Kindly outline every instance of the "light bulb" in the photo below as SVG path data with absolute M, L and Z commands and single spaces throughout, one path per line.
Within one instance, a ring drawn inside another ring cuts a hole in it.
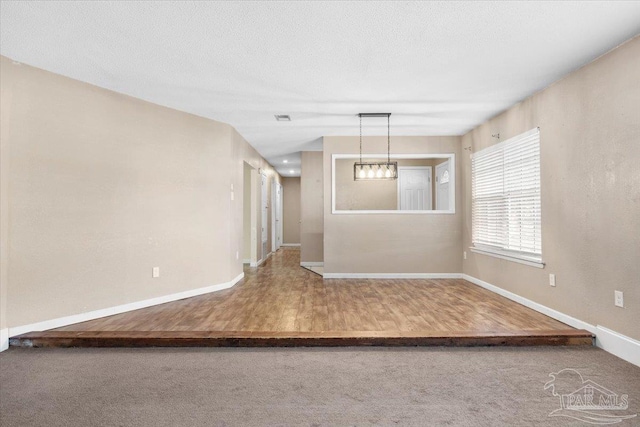
M 385 176 L 388 178 L 392 176 L 391 170 L 387 167 L 387 169 L 385 173 Z
M 383 173 L 381 168 L 379 167 L 377 170 L 376 175 L 378 178 L 382 178 L 383 177 Z
M 372 178 L 374 177 L 374 173 L 372 168 L 370 168 L 368 172 L 368 178 Z
M 361 178 L 365 178 L 366 176 L 365 172 L 362 166 L 361 167 L 359 173 L 359 177 Z

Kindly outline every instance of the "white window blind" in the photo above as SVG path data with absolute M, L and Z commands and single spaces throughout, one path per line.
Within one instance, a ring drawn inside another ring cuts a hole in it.
M 473 154 L 472 159 L 472 240 L 475 248 L 500 255 L 541 263 L 541 210 L 540 187 L 540 146 L 539 129 L 537 128 Z

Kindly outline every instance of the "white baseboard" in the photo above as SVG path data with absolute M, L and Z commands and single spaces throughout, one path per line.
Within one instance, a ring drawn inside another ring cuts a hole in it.
M 252 262 L 250 263 L 250 267 L 258 267 L 268 259 L 272 254 L 272 252 L 271 252 L 267 254 L 267 256 L 261 259 L 256 262 Z
M 640 366 L 640 341 L 638 341 L 609 329 L 600 325 L 597 325 L 596 340 L 596 345 L 610 353 L 637 366 Z
M 516 294 L 471 276 L 464 274 L 463 273 L 462 278 L 468 281 L 523 305 L 578 329 L 584 329 L 594 334 L 597 332 L 595 326 L 572 317 Z
M 575 318 L 511 292 L 466 274 L 461 274 L 463 279 L 507 298 L 555 319 L 568 325 L 578 329 L 584 329 L 596 335 L 596 346 L 620 358 L 637 366 L 640 366 L 640 342 L 624 335 L 618 333 L 600 325 L 593 325 Z
M 219 284 L 163 296 L 135 302 L 107 308 L 74 315 L 64 317 L 11 328 L 9 328 L 8 333 L 9 337 L 13 337 L 19 335 L 29 332 L 47 330 L 60 327 L 126 312 L 157 305 L 230 288 L 243 279 L 245 273 L 241 273 L 231 281 Z
M 289 244 L 284 243 L 279 246 L 284 247 L 282 246 L 286 247 L 300 247 L 301 245 L 302 244 L 298 243 Z
M 265 259 L 264 258 L 254 262 L 250 262 L 250 267 L 257 267 L 263 263 Z
M 448 279 L 461 278 L 463 274 L 457 273 L 326 273 L 322 276 L 326 279 L 335 279 L 339 278 L 350 279 L 360 278 L 367 279 Z
M 324 266 L 324 262 L 300 262 L 300 266 L 305 267 L 322 267 Z
M 5 329 L 0 329 L 0 352 L 7 350 L 9 346 L 9 332 L 8 328 L 3 328 Z

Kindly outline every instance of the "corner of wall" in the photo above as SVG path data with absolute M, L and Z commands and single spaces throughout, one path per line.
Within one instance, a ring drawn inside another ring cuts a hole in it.
M 301 180 L 300 185 L 301 191 L 300 198 L 301 204 L 300 217 L 301 223 L 300 232 L 301 254 L 301 262 L 324 262 L 324 211 L 323 196 L 324 192 L 323 171 L 323 152 L 311 151 L 306 151 L 301 153 Z
M 3 328 L 5 329 L 0 329 L 0 352 L 7 350 L 9 346 L 9 333 L 8 328 Z

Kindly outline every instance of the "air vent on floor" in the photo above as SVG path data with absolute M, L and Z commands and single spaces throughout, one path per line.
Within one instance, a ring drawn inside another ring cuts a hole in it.
M 276 120 L 279 121 L 291 121 L 291 119 L 289 115 L 275 115 Z

